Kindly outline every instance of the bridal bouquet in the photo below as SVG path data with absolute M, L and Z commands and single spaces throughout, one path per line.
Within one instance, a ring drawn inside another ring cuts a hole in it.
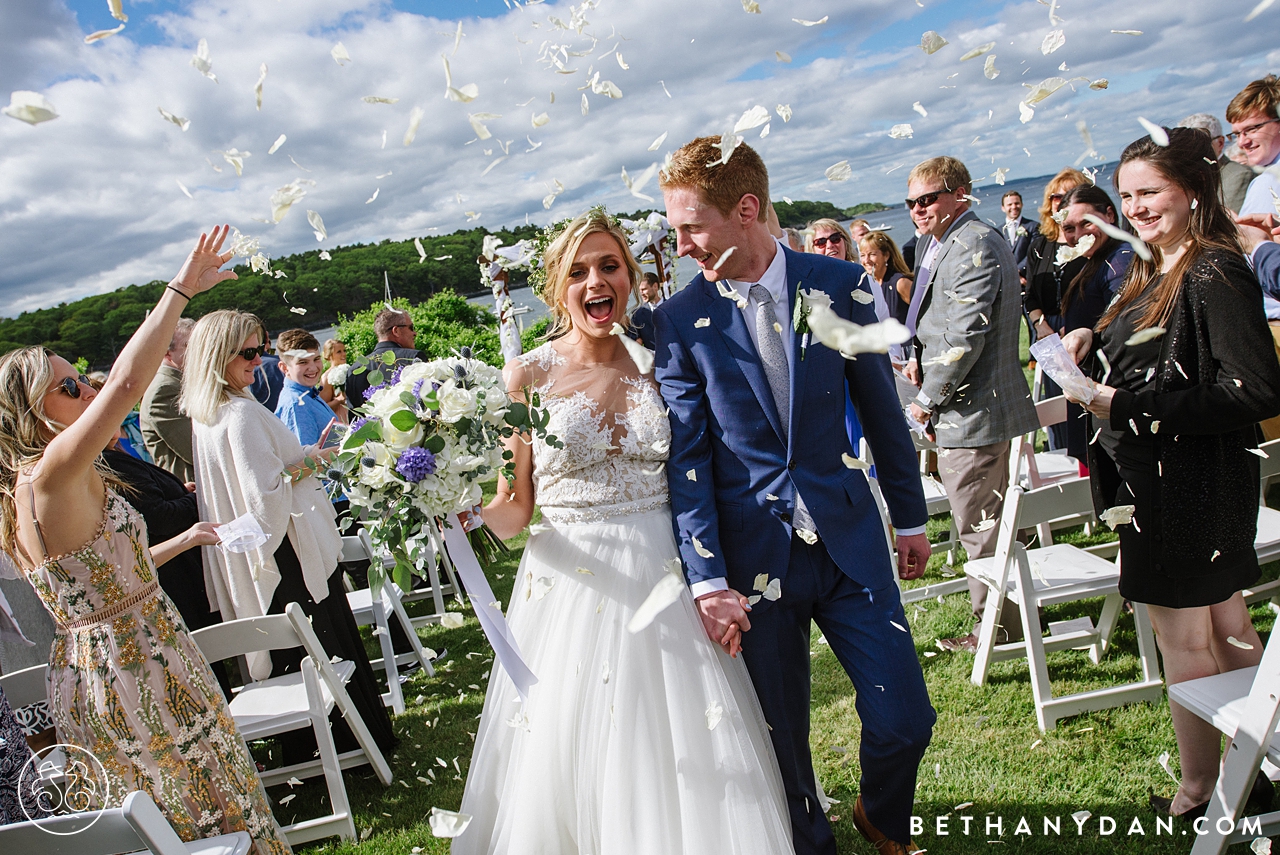
M 344 363 L 330 367 L 323 375 L 323 380 L 340 391 L 345 391 L 345 386 L 350 376 L 351 365 Z
M 386 376 L 381 368 L 372 367 L 369 374 L 373 387 L 330 465 L 328 475 L 365 514 L 365 526 L 375 546 L 385 549 L 395 560 L 393 579 L 407 592 L 422 561 L 438 549 L 440 527 L 454 514 L 468 511 L 481 501 L 483 482 L 498 474 L 511 480 L 514 476 L 512 454 L 501 446 L 504 439 L 518 432 L 539 433 L 549 444 L 558 445 L 558 439 L 545 433 L 550 414 L 539 412 L 536 394 L 530 394 L 530 405 L 509 399 L 500 370 L 472 357 L 466 347 L 457 356 L 405 365 Z M 381 572 L 375 561 L 370 576 Z M 371 587 L 381 581 L 371 577 Z

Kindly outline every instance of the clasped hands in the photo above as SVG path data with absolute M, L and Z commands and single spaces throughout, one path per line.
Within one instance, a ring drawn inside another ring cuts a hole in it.
M 749 599 L 732 588 L 708 593 L 698 597 L 695 602 L 705 630 L 712 641 L 720 645 L 728 655 L 735 658 L 742 649 L 742 634 L 752 629 L 748 613 L 751 609 Z M 931 555 L 931 548 L 926 533 L 912 535 L 896 535 L 896 545 L 899 577 L 904 580 L 921 578 Z

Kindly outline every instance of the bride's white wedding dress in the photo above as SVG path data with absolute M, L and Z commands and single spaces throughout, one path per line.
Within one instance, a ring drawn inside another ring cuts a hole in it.
M 652 380 L 640 375 L 630 357 L 610 364 L 580 366 L 545 344 L 509 365 L 512 388 L 536 388 L 551 415 L 549 431 L 565 444 L 557 450 L 536 439 L 533 449 L 536 498 L 544 516 L 525 548 L 507 617 L 521 650 L 538 680 L 523 705 L 505 671 L 494 665 L 461 808 L 473 821 L 452 846 L 453 855 L 508 853 L 515 855 L 776 855 L 793 852 L 783 787 L 765 724 L 745 666 L 708 640 L 687 589 L 646 628 L 632 635 L 626 625 L 678 555 L 668 506 L 665 465 L 670 434 L 664 405 Z

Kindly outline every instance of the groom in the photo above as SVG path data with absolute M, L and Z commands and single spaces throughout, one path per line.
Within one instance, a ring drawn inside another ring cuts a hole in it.
M 850 361 L 793 328 L 797 289 L 824 291 L 838 315 L 864 325 L 877 321 L 861 266 L 824 256 L 793 253 L 772 237 L 765 222 L 769 193 L 767 169 L 757 153 L 742 143 L 723 164 L 717 136 L 686 143 L 660 175 L 667 215 L 681 255 L 697 261 L 702 274 L 655 310 L 657 380 L 669 409 L 672 437 L 668 473 L 675 531 L 688 580 L 708 635 L 734 656 L 741 649 L 769 726 L 783 776 L 797 855 L 835 852 L 834 839 L 817 797 L 809 745 L 810 623 L 815 621 L 854 683 L 862 726 L 860 794 L 853 813 L 858 830 L 883 853 L 915 851 L 908 834 L 916 776 L 935 719 L 895 582 L 881 519 L 863 471 L 847 467 L 841 456 L 853 454 L 845 428 L 846 388 L 874 452 L 879 480 L 896 528 L 900 578 L 919 578 L 931 553 L 924 529 L 927 516 L 916 461 L 886 356 L 866 353 Z M 765 591 L 752 608 L 746 600 Z

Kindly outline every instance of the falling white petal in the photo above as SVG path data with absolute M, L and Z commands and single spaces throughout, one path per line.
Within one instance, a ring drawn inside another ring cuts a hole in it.
M 464 624 L 464 617 L 460 613 L 454 612 L 446 612 L 441 618 L 441 626 L 445 628 L 461 628 Z
M 852 177 L 852 170 L 847 160 L 842 160 L 827 168 L 824 173 L 827 180 L 834 182 L 840 182 L 848 180 Z
M 853 456 L 846 453 L 842 453 L 841 457 L 843 464 L 850 469 L 869 470 L 869 464 L 859 458 Z
M 770 115 L 768 109 L 760 105 L 756 105 L 743 113 L 733 128 L 735 134 L 758 127 L 769 121 Z
M 123 12 L 122 0 L 107 0 L 107 4 L 112 17 L 123 22 L 127 22 L 129 16 Z
M 696 554 L 704 558 L 713 558 L 715 554 L 706 549 L 696 537 L 691 537 L 692 542 Z
M 1125 341 L 1125 346 L 1133 346 L 1154 340 L 1159 338 L 1166 332 L 1165 328 L 1158 326 L 1153 326 L 1137 331 Z
M 922 362 L 923 366 L 952 364 L 960 360 L 967 351 L 966 348 L 959 346 L 954 346 L 937 356 Z
M 398 103 L 399 98 L 386 97 L 380 96 L 367 95 L 362 97 L 361 100 L 369 104 L 387 104 L 389 105 Z
M 815 338 L 823 344 L 850 358 L 860 353 L 887 353 L 891 345 L 903 343 L 910 338 L 910 334 L 904 325 L 892 318 L 870 325 L 860 326 L 839 316 L 832 310 L 819 304 L 809 306 L 808 324 Z
M 256 103 L 256 109 L 260 111 L 262 104 L 263 88 L 263 84 L 267 75 L 268 67 L 266 63 L 262 63 L 260 67 L 260 76 L 254 88 Z
M 666 139 L 669 132 L 665 131 L 651 143 L 647 150 L 650 151 L 656 151 Z
M 175 179 L 176 182 L 181 190 L 187 197 L 192 199 L 194 198 L 189 190 L 182 182 Z
M 1047 34 L 1044 38 L 1041 45 L 1041 51 L 1043 55 L 1049 55 L 1062 47 L 1066 42 L 1065 33 L 1060 28 Z
M 485 175 L 492 171 L 496 166 L 507 158 L 507 154 L 494 159 L 482 172 L 481 175 Z
M 731 246 L 721 254 L 713 266 L 713 270 L 719 270 L 720 266 L 736 252 L 737 248 L 736 246 Z
M 484 112 L 468 114 L 468 119 L 479 140 L 491 139 L 492 134 L 483 122 L 494 119 L 501 118 L 501 114 L 495 114 Z
M 1244 19 L 1246 23 L 1252 20 L 1272 5 L 1276 0 L 1261 0 Z M 1270 853 L 1270 840 L 1265 838 L 1259 838 L 1259 840 L 1265 840 L 1267 845 L 1267 852 Z M 1255 841 L 1255 851 L 1260 851 L 1256 849 L 1258 841 Z
M 810 27 L 820 25 L 826 23 L 830 16 L 824 16 L 818 20 L 808 20 L 793 18 L 792 21 L 806 27 Z
M 319 258 L 326 261 L 331 261 L 333 256 L 327 251 L 321 251 L 319 254 Z
M 456 838 L 465 831 L 472 819 L 470 815 L 432 807 L 428 820 L 433 835 L 438 838 Z
M 921 104 L 920 100 L 913 103 L 912 108 L 917 112 L 923 117 L 927 117 L 928 113 L 925 107 Z
M 411 110 L 407 128 L 403 138 L 403 145 L 408 146 L 413 142 L 424 114 L 423 107 L 416 106 Z
M 1020 111 L 1020 119 L 1021 123 L 1028 123 L 1034 117 L 1035 111 L 1033 107 L 1025 102 L 1020 102 L 1018 106 Z
M 816 543 L 818 538 L 816 532 L 806 529 L 795 528 L 793 532 L 807 544 L 812 545 Z
M 976 48 L 972 49 L 961 56 L 960 61 L 963 62 L 980 56 L 990 51 L 996 46 L 996 42 L 988 42 Z
M 1099 519 L 1106 524 L 1114 531 L 1118 526 L 1124 524 L 1129 524 L 1133 522 L 1133 516 L 1136 509 L 1136 505 L 1118 505 L 1107 509 L 1100 515 Z
M 913 138 L 913 129 L 911 124 L 907 123 L 895 124 L 891 129 L 889 133 L 890 138 L 899 140 Z
M 724 710 L 721 705 L 716 701 L 712 701 L 707 707 L 705 711 L 706 724 L 708 730 L 714 730 L 722 719 Z
M 183 117 L 177 116 L 161 107 L 158 107 L 159 112 L 165 120 L 177 126 L 184 132 L 190 127 L 190 120 Z
M 11 92 L 11 103 L 0 111 L 9 116 L 32 125 L 58 118 L 57 110 L 44 96 L 37 92 L 22 90 Z
M 1147 131 L 1151 138 L 1158 146 L 1165 147 L 1169 146 L 1169 136 L 1165 129 L 1141 116 L 1137 116 L 1137 120 L 1142 127 Z
M 315 182 L 308 179 L 296 179 L 287 185 L 277 188 L 270 198 L 270 203 L 272 207 L 272 222 L 279 223 L 287 213 L 291 206 L 305 197 L 307 193 L 306 186 L 314 186 Z
M 459 88 L 454 88 L 452 84 L 451 69 L 447 57 L 442 56 L 446 79 L 446 99 L 463 103 L 473 101 L 478 95 L 478 86 L 473 83 L 465 85 Z
M 380 188 L 376 188 L 374 192 L 371 197 L 367 200 L 365 204 L 371 203 L 377 199 L 380 192 Z
M 995 66 L 996 54 L 992 54 L 988 55 L 984 63 L 984 75 L 989 79 L 994 79 L 999 76 L 1000 72 Z
M 629 70 L 629 65 L 625 61 L 621 53 L 616 53 L 615 57 L 620 67 L 624 70 Z
M 320 214 L 313 210 L 307 210 L 307 218 L 315 233 L 315 236 L 318 242 L 323 241 L 327 238 L 327 231 Z
M 252 156 L 250 151 L 241 152 L 234 148 L 229 150 L 217 152 L 222 155 L 225 160 L 233 166 L 238 177 L 242 174 L 243 164 L 244 159 Z
M 533 128 L 539 128 L 545 125 L 550 121 L 549 114 L 545 112 L 538 114 L 533 114 L 531 120 Z
M 1253 650 L 1255 645 L 1238 640 L 1232 636 L 1228 636 L 1227 640 L 1229 644 L 1240 649 L 1249 650 Z
M 611 334 L 618 336 L 642 376 L 648 374 L 653 370 L 654 360 L 654 354 L 643 345 L 636 341 L 626 334 L 626 330 L 619 324 L 615 322 L 611 330 Z
M 767 600 L 772 601 L 777 601 L 781 596 L 781 578 L 774 578 L 769 581 L 767 586 L 762 592 L 762 597 Z
M 936 52 L 949 43 L 948 41 L 935 31 L 930 30 L 922 34 L 920 45 L 921 49 L 930 55 Z
M 710 326 L 710 317 L 704 317 L 696 320 L 694 324 L 695 328 L 705 328 Z
M 415 248 L 419 255 L 419 264 L 423 263 L 426 259 L 427 255 L 425 249 L 422 244 L 420 238 L 415 237 L 413 241 Z
M 1143 35 L 1143 30 L 1124 29 L 1118 30 L 1113 28 L 1110 33 L 1116 34 L 1138 36 Z
M 334 61 L 341 66 L 345 63 L 352 61 L 349 53 L 342 42 L 337 42 L 331 49 L 330 54 Z
M 212 64 L 208 44 L 206 39 L 200 39 L 198 43 L 197 50 L 190 60 L 190 64 L 198 70 L 203 75 L 217 83 L 217 76 L 211 71 Z
M 784 63 L 788 63 L 792 62 L 792 57 L 787 53 L 783 51 L 777 51 L 776 49 L 775 54 L 777 61 Z
M 638 633 L 650 625 L 659 613 L 678 600 L 681 594 L 687 587 L 683 577 L 668 573 L 653 587 L 645 600 L 636 611 L 626 627 L 630 633 Z
M 114 29 L 104 30 L 99 30 L 84 37 L 84 44 L 91 44 L 119 33 L 125 28 L 125 24 L 122 24 Z
M 285 142 L 287 138 L 286 134 L 281 134 L 275 141 L 269 149 L 268 151 L 268 155 L 274 154 Z
M 697 481 L 697 476 L 696 469 L 691 469 L 686 471 L 686 476 L 687 480 L 695 482 Z
M 1150 261 L 1153 257 L 1149 249 L 1141 239 L 1092 214 L 1086 214 L 1084 218 L 1088 221 L 1093 223 L 1102 231 L 1112 238 L 1129 243 L 1133 248 L 1135 253 L 1145 260 Z

